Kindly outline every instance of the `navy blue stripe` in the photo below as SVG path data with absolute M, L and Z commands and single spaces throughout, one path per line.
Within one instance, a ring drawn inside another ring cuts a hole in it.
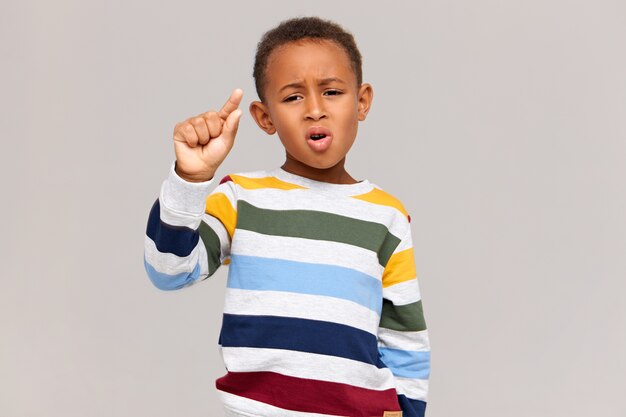
M 159 252 L 166 253 L 171 253 L 181 257 L 189 256 L 191 252 L 197 245 L 199 241 L 199 232 L 184 226 L 174 226 L 163 222 L 160 218 L 160 203 L 158 197 L 150 212 L 146 232 L 147 236 L 154 241 Z
M 288 317 L 260 315 L 243 315 L 224 313 L 219 339 L 219 345 L 233 347 L 249 347 L 281 349 L 328 355 L 360 361 L 381 368 L 387 366 L 379 359 L 376 336 L 370 333 L 347 325 L 325 321 Z
M 425 417 L 426 402 L 419 400 L 411 399 L 407 398 L 404 394 L 398 394 L 398 400 L 403 412 L 402 413 L 402 417 Z

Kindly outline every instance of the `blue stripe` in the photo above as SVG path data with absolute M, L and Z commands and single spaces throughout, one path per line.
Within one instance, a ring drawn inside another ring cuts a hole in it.
M 323 264 L 317 264 L 271 258 L 232 254 L 227 287 L 251 290 L 269 290 L 328 296 L 352 301 L 374 311 L 380 316 L 382 308 L 382 286 L 379 279 L 350 268 Z
M 427 403 L 421 400 L 410 399 L 403 394 L 397 395 L 399 404 L 402 410 L 402 417 L 424 417 Z
M 146 234 L 154 241 L 159 252 L 166 253 L 171 253 L 181 257 L 187 257 L 199 242 L 199 234 L 197 230 L 182 226 L 174 226 L 163 222 L 160 218 L 160 203 L 158 198 L 150 211 L 147 225 Z
M 430 371 L 430 351 L 413 351 L 382 347 L 379 347 L 382 361 L 391 369 L 392 373 L 396 376 L 409 378 L 428 379 Z
M 373 365 L 379 368 L 384 368 L 385 364 L 381 362 L 378 354 L 376 336 L 368 332 L 347 325 L 325 321 L 290 317 L 259 315 L 241 315 L 224 313 L 218 344 L 223 346 L 236 347 L 248 347 L 280 349 L 335 356 L 355 360 Z
M 172 275 L 167 274 L 156 271 L 153 266 L 149 264 L 144 254 L 144 266 L 148 275 L 154 286 L 162 290 L 175 290 L 190 285 L 200 277 L 200 265 L 198 262 L 192 272 L 183 272 L 178 274 Z

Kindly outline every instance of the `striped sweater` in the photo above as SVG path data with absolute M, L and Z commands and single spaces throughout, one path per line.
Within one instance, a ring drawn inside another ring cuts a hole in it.
M 144 265 L 151 282 L 160 290 L 176 290 L 193 285 L 213 275 L 221 265 L 229 265 L 225 299 L 218 348 L 227 373 L 214 382 L 227 414 L 245 416 L 317 417 L 328 416 L 370 417 L 395 416 L 409 417 L 424 416 L 427 398 L 430 364 L 430 347 L 415 266 L 409 215 L 400 201 L 367 179 L 354 184 L 335 184 L 313 180 L 278 168 L 227 175 L 215 186 L 215 178 L 201 183 L 187 182 L 176 174 L 174 161 L 149 215 L 145 240 Z

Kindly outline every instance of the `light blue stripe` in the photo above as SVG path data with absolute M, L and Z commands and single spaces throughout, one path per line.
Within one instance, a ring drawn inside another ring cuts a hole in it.
M 200 265 L 198 262 L 191 273 L 187 272 L 183 272 L 178 274 L 172 275 L 156 271 L 147 261 L 147 260 L 144 254 L 144 265 L 147 273 L 154 286 L 162 290 L 176 290 L 192 284 L 200 277 Z
M 428 379 L 430 371 L 430 351 L 412 351 L 397 349 L 382 347 L 378 347 L 381 354 L 381 359 L 390 369 L 393 375 L 401 377 L 424 379 Z
M 227 287 L 251 290 L 268 290 L 292 292 L 304 294 L 329 296 L 353 301 L 375 312 L 380 315 L 382 307 L 382 286 L 380 280 L 367 274 L 350 268 L 331 265 L 309 263 L 271 258 L 231 254 Z

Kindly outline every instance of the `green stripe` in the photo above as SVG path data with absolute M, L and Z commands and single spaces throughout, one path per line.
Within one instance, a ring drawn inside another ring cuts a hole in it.
M 201 221 L 199 229 L 199 233 L 208 255 L 208 262 L 209 276 L 211 276 L 218 268 L 221 264 L 220 260 L 221 248 L 219 237 L 211 227 L 203 221 Z
M 380 264 L 384 267 L 386 266 L 395 249 L 400 243 L 401 239 L 397 237 L 388 231 L 386 232 L 385 238 L 382 244 L 379 248 L 378 253 Z
M 383 303 L 380 324 L 379 326 L 388 329 L 400 331 L 421 331 L 427 328 L 424 318 L 422 304 L 422 300 L 417 301 L 406 305 L 396 306 L 388 299 L 383 298 Z
M 394 250 L 400 242 L 399 238 L 389 232 L 385 225 L 378 223 L 321 211 L 299 209 L 293 210 L 278 210 L 259 208 L 244 200 L 238 200 L 237 205 L 237 228 L 253 231 L 261 234 L 312 239 L 345 243 L 371 250 L 377 252 L 380 265 L 385 266 Z

